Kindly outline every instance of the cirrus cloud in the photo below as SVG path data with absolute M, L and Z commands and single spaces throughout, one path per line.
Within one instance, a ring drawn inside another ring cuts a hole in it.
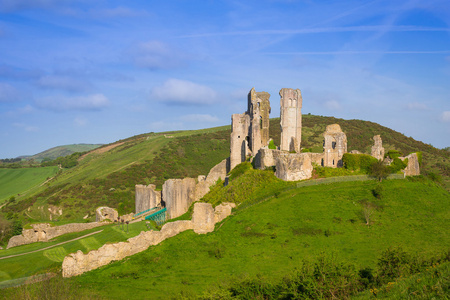
M 154 87 L 151 92 L 151 97 L 166 103 L 170 105 L 203 105 L 212 104 L 216 100 L 217 96 L 215 91 L 209 87 L 202 85 L 189 81 L 177 79 L 172 78 L 163 83 L 162 85 Z
M 127 51 L 126 55 L 130 57 L 132 61 L 137 67 L 144 68 L 152 70 L 169 69 L 176 68 L 182 65 L 186 57 L 182 54 L 180 50 L 176 50 L 171 47 L 167 44 L 157 40 L 149 41 L 137 44 Z
M 62 96 L 54 97 L 56 96 L 41 98 L 36 101 L 36 106 L 40 108 L 58 112 L 67 111 L 96 111 L 101 110 L 107 107 L 110 103 L 106 96 L 102 94 L 93 94 L 88 96 L 72 97 Z
M 61 76 L 47 75 L 49 76 L 44 76 L 40 78 L 37 82 L 38 86 L 48 89 L 54 89 L 65 90 L 71 92 L 80 92 L 90 90 L 92 87 L 90 83 L 84 80 L 77 79 L 67 76 Z

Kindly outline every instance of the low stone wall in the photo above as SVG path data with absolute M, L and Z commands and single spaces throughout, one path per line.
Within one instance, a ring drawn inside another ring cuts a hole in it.
M 85 254 L 80 250 L 65 257 L 62 266 L 62 273 L 63 277 L 70 277 L 79 275 L 83 273 L 103 266 L 113 261 L 120 260 L 126 257 L 146 250 L 149 246 L 156 245 L 166 239 L 174 236 L 184 231 L 192 229 L 199 234 L 204 234 L 213 231 L 215 224 L 231 214 L 231 210 L 235 203 L 224 203 L 213 209 L 211 204 L 207 203 L 195 203 L 194 207 L 193 218 L 189 221 L 178 221 L 165 224 L 160 231 L 153 231 L 141 232 L 138 236 L 128 239 L 127 242 L 122 242 L 114 244 L 107 244 L 98 249 Z
M 7 249 L 13 247 L 32 243 L 37 242 L 45 242 L 51 239 L 61 235 L 69 233 L 82 231 L 109 224 L 108 222 L 94 222 L 90 223 L 74 223 L 57 226 L 52 227 L 49 223 L 37 224 L 32 224 L 33 229 L 27 229 L 23 230 L 21 235 L 14 236 L 8 241 Z

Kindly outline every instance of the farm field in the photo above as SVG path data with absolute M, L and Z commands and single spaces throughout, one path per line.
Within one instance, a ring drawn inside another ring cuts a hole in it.
M 34 168 L 6 169 L 0 169 L 0 205 L 7 200 L 12 196 L 17 196 L 17 194 L 25 194 L 28 190 L 32 188 L 37 187 L 48 179 L 56 175 L 58 168 L 57 166 L 50 166 L 52 167 Z

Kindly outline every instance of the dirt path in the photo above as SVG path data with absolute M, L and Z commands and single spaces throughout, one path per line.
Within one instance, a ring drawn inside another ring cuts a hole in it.
M 81 239 L 98 233 L 103 231 L 103 229 L 101 230 L 87 234 L 83 236 L 67 241 L 63 242 L 50 246 L 40 249 L 24 253 L 13 255 L 6 256 L 4 257 L 0 257 L 0 260 L 3 259 L 15 257 L 37 252 L 46 250 L 60 245 L 64 244 Z

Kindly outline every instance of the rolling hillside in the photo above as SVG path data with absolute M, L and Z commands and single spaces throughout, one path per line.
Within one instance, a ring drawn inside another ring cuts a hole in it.
M 230 126 L 224 126 L 205 130 L 143 134 L 100 147 L 81 158 L 77 167 L 66 170 L 39 190 L 31 197 L 18 197 L 18 203 L 4 207 L 3 212 L 17 213 L 27 222 L 44 221 L 50 219 L 48 214 L 37 208 L 50 205 L 61 207 L 65 213 L 59 219 L 67 222 L 80 220 L 87 214 L 93 216 L 96 207 L 104 205 L 118 208 L 120 213 L 128 213 L 134 210 L 134 185 L 154 183 L 160 188 L 164 181 L 170 178 L 196 177 L 201 174 L 207 174 L 210 168 L 228 156 L 229 150 Z M 381 135 L 386 150 L 395 149 L 407 154 L 418 151 L 423 151 L 423 173 L 434 173 L 449 191 L 450 189 L 450 153 L 444 150 L 440 150 L 375 123 L 358 120 L 347 120 L 309 115 L 303 117 L 303 128 L 302 147 L 311 148 L 313 152 L 320 152 L 322 148 L 322 135 L 327 125 L 335 123 L 340 124 L 348 139 L 348 151 L 355 149 L 368 153 L 373 142 L 371 138 L 377 134 Z M 279 145 L 280 132 L 279 119 L 271 119 L 270 135 Z M 28 212 L 26 216 L 22 213 L 26 208 Z
M 423 255 L 424 259 L 439 255 L 450 248 L 450 209 L 449 152 L 432 147 L 377 124 L 358 120 L 348 120 L 306 115 L 303 120 L 302 146 L 320 152 L 322 143 L 322 135 L 327 124 L 338 123 L 347 135 L 349 151 L 355 149 L 366 152 L 370 149 L 373 135 L 380 134 L 386 150 L 395 149 L 407 154 L 418 151 L 423 153 L 423 173 L 431 175 L 406 179 L 386 180 L 380 184 L 372 180 L 303 186 L 277 179 L 272 172 L 243 168 L 232 175 L 228 186 L 216 185 L 202 200 L 216 204 L 225 200 L 240 203 L 231 216 L 216 226 L 216 231 L 206 235 L 197 235 L 189 230 L 141 253 L 77 277 L 63 280 L 57 276 L 53 289 L 77 299 L 93 297 L 109 299 L 129 298 L 130 294 L 138 298 L 166 299 L 171 298 L 196 298 L 223 285 L 218 294 L 249 283 L 257 283 L 256 289 L 284 282 L 284 277 L 311 262 L 312 266 L 322 256 L 340 266 L 349 265 L 356 270 L 370 269 L 377 275 L 377 262 L 386 249 L 399 246 L 411 255 Z M 2 214 L 15 214 L 26 223 L 48 220 L 48 205 L 64 209 L 56 224 L 80 220 L 88 213 L 92 221 L 94 209 L 101 205 L 116 207 L 124 214 L 134 210 L 134 184 L 155 183 L 159 188 L 166 179 L 207 174 L 210 168 L 229 155 L 230 126 L 202 130 L 144 134 L 101 147 L 82 157 L 76 167 L 66 170 L 30 196 L 22 197 L 2 208 Z M 47 253 L 45 257 L 31 256 L 41 262 L 31 271 L 20 272 L 16 269 L 2 273 L 3 278 L 8 279 L 52 271 L 59 272 L 59 266 L 53 262 L 76 246 L 69 244 Z M 271 136 L 279 144 L 279 119 L 271 119 Z M 21 297 L 23 289 L 4 290 L 6 298 Z M 78 243 L 90 249 L 98 247 L 91 237 Z M 49 285 L 37 283 L 36 288 L 45 292 Z M 106 235 L 101 235 L 102 243 L 111 242 Z M 180 218 L 190 219 L 189 212 Z M 373 192 L 381 188 L 381 195 Z M 25 247 L 41 247 L 33 244 Z M 123 240 L 121 235 L 116 239 Z

